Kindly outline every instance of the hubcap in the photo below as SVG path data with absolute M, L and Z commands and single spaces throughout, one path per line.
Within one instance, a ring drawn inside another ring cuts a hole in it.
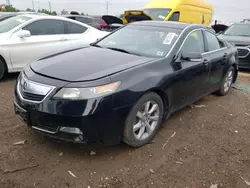
M 233 71 L 232 70 L 229 72 L 228 73 L 225 80 L 224 85 L 224 92 L 227 92 L 230 88 L 232 83 L 233 77 Z
M 136 120 L 133 126 L 133 132 L 135 136 L 138 140 L 143 140 L 147 138 L 152 134 L 156 127 L 158 123 L 159 119 L 160 111 L 159 106 L 156 102 L 152 101 L 147 101 L 149 102 L 144 103 L 141 108 L 137 113 L 136 116 Z

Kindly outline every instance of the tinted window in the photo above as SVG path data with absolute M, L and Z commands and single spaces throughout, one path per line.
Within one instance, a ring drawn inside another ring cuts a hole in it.
M 195 31 L 190 34 L 189 35 L 186 39 L 182 47 L 182 50 L 181 51 L 186 53 L 190 52 L 194 52 L 203 53 L 205 52 L 204 47 L 204 43 L 203 36 L 201 31 Z
M 22 24 L 26 22 L 31 19 L 32 19 L 31 17 L 21 16 L 15 16 L 4 20 L 0 22 L 0 33 L 4 33 L 9 31 Z
M 224 35 L 240 36 L 250 36 L 250 24 L 234 24 L 232 25 L 225 30 Z
M 62 21 L 60 20 L 53 20 L 46 19 L 42 20 L 39 20 L 31 23 L 24 27 L 23 30 L 27 30 L 31 32 L 31 35 L 49 35 L 64 34 L 64 25 Z
M 83 17 L 77 17 L 76 20 L 81 22 L 84 23 L 91 23 L 94 21 L 92 19 Z
M 170 50 L 172 46 L 180 34 L 181 30 L 173 28 L 155 27 L 142 26 L 134 25 L 128 25 L 118 30 L 100 41 L 96 44 L 105 48 L 114 48 L 127 51 L 127 52 L 132 54 L 153 57 L 158 57 L 160 58 L 165 56 Z
M 101 24 L 105 23 L 103 19 L 100 17 L 95 17 L 95 21 L 99 24 Z
M 213 34 L 209 32 L 205 31 L 205 33 L 204 31 L 205 35 L 208 45 L 208 51 L 211 51 L 216 50 L 220 48 L 220 45 L 218 40 L 217 37 Z
M 179 19 L 180 13 L 178 12 L 174 12 L 169 19 L 169 21 L 179 21 Z
M 69 22 L 65 22 L 66 35 L 67 34 L 77 34 L 84 33 L 87 29 L 87 28 L 81 25 L 75 23 Z

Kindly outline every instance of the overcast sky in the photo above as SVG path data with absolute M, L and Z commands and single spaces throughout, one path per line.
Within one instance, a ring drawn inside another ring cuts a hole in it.
M 106 14 L 106 0 L 39 0 L 34 0 L 35 9 L 49 9 L 49 1 L 51 2 L 52 9 L 60 13 L 63 8 L 70 11 L 73 10 L 80 12 L 91 14 Z M 238 21 L 244 18 L 250 18 L 250 0 L 205 0 L 208 2 L 212 3 L 214 7 L 214 19 L 225 21 Z M 144 5 L 150 1 L 150 0 L 109 0 L 109 14 L 118 14 L 122 12 L 127 9 L 142 9 Z M 15 6 L 16 8 L 21 9 L 32 8 L 32 0 L 9 0 L 11 4 Z M 5 3 L 7 0 L 0 0 L 0 3 Z

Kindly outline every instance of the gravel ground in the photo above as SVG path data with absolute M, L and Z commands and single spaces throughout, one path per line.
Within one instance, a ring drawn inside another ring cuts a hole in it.
M 196 106 L 188 107 L 180 111 L 168 119 L 152 143 L 138 149 L 132 149 L 124 144 L 110 147 L 82 146 L 69 144 L 55 143 L 37 134 L 25 126 L 13 114 L 13 88 L 17 75 L 10 75 L 5 81 L 0 83 L 0 188 L 31 188 L 35 187 L 42 188 L 96 188 L 100 187 L 123 188 L 161 188 L 173 187 L 180 188 L 208 188 L 212 185 L 227 188 L 247 188 L 250 183 L 250 94 L 250 72 L 243 72 L 240 76 L 234 89 L 225 97 L 210 95 L 197 102 Z M 13 144 L 20 141 L 26 141 L 17 145 Z

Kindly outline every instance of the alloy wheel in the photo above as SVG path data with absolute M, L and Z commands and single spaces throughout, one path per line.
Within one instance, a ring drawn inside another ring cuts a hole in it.
M 233 78 L 233 70 L 230 70 L 227 74 L 225 79 L 224 86 L 224 92 L 227 92 L 230 88 L 232 84 Z
M 160 109 L 158 104 L 154 101 L 149 101 L 145 103 L 144 103 L 136 115 L 136 120 L 134 124 L 133 125 L 133 132 L 135 137 L 139 140 L 144 140 L 148 138 L 154 131 L 159 121 L 160 115 Z

